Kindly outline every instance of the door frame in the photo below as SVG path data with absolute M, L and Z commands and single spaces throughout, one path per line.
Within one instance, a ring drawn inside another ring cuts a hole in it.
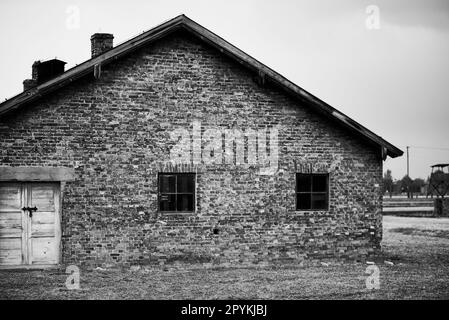
M 52 264 L 30 264 L 30 249 L 32 245 L 31 242 L 31 229 L 32 225 L 31 220 L 27 212 L 21 209 L 22 215 L 22 257 L 23 263 L 19 265 L 0 265 L 0 270 L 11 269 L 40 269 L 59 268 L 62 260 L 62 247 L 61 243 L 62 237 L 61 227 L 62 211 L 62 194 L 61 189 L 63 185 L 61 182 L 53 181 L 19 181 L 21 182 L 13 181 L 0 181 L 3 183 L 20 184 L 21 196 L 21 201 L 23 206 L 32 205 L 29 203 L 32 187 L 32 185 L 45 184 L 53 185 L 54 208 L 55 214 L 55 254 L 56 263 Z
M 59 264 L 45 265 L 28 265 L 24 264 L 16 266 L 0 266 L 0 269 L 44 269 L 49 268 L 54 269 L 58 268 L 62 262 L 62 235 L 61 237 L 62 229 L 62 199 L 66 182 L 76 181 L 75 169 L 72 167 L 57 166 L 59 167 L 49 166 L 0 166 L 0 182 L 20 183 L 43 182 L 54 182 L 59 183 L 59 187 L 58 191 L 59 195 L 59 216 L 58 216 L 60 225 L 59 232 Z

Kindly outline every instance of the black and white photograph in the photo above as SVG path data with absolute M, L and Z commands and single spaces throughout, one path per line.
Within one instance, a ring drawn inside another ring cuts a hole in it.
M 204 318 L 217 319 L 281 319 L 272 303 L 305 300 L 449 300 L 449 0 L 280 0 L 276 1 L 134 0 L 125 1 L 49 0 L 1 0 L 0 11 L 0 300 L 171 300 L 168 319 Z

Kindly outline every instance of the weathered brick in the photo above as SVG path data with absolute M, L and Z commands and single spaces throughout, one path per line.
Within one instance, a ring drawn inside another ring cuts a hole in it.
M 193 36 L 178 32 L 104 67 L 100 79 L 86 78 L 79 80 L 36 102 L 19 112 L 0 119 L 0 161 L 3 166 L 66 166 L 75 168 L 76 180 L 63 185 L 62 230 L 63 262 L 96 265 L 113 263 L 130 264 L 202 263 L 206 266 L 220 264 L 227 266 L 241 264 L 299 263 L 307 259 L 362 258 L 379 250 L 382 235 L 381 210 L 382 161 L 379 149 L 369 145 L 359 136 L 324 117 L 269 83 L 261 86 L 254 81 L 254 74 Z M 197 177 L 197 212 L 185 215 L 167 215 L 157 211 L 157 173 L 169 159 L 170 151 L 175 142 L 170 139 L 170 132 L 176 128 L 191 129 L 194 120 L 201 121 L 203 131 L 209 128 L 245 128 L 258 129 L 277 125 L 279 129 L 279 171 L 273 176 L 260 176 L 257 166 L 224 164 L 199 165 Z M 295 211 L 295 173 L 300 164 L 311 164 L 313 168 L 322 168 L 330 173 L 330 211 Z M 219 234 L 213 234 L 213 228 L 219 228 Z

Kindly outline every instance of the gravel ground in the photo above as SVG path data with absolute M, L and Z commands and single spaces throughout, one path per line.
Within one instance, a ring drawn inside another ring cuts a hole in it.
M 116 269 L 100 270 L 81 270 L 80 290 L 68 290 L 65 285 L 67 276 L 63 270 L 33 271 L 0 271 L 0 299 L 449 299 L 449 219 L 395 217 L 384 216 L 384 229 L 383 255 L 375 261 L 380 270 L 380 288 L 376 290 L 367 290 L 365 282 L 369 275 L 365 273 L 368 264 L 360 263 L 347 263 L 308 267 L 209 269 L 178 270 L 174 269 L 158 269 L 120 270 Z

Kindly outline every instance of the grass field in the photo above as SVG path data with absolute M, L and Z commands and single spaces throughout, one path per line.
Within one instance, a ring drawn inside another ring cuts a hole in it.
M 270 268 L 260 269 L 253 268 L 219 269 L 201 269 L 183 270 L 167 269 L 113 270 L 81 270 L 81 288 L 77 290 L 68 290 L 65 285 L 66 277 L 64 270 L 42 271 L 0 271 L 0 299 L 7 299 L 449 299 L 449 219 L 392 217 L 384 216 L 384 227 L 383 255 L 375 261 L 380 270 L 380 288 L 376 290 L 367 290 L 365 282 L 369 274 L 365 273 L 367 265 L 363 263 L 355 263 L 331 264 L 327 266 Z

